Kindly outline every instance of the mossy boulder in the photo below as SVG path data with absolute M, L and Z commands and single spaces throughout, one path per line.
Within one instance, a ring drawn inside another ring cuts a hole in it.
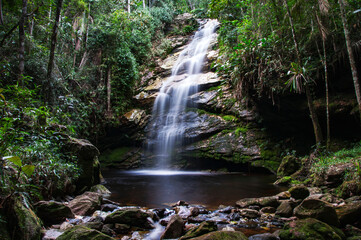
M 80 139 L 70 138 L 68 145 L 68 150 L 74 153 L 77 157 L 77 162 L 81 170 L 81 174 L 78 179 L 77 184 L 77 189 L 80 190 L 100 183 L 101 174 L 100 171 L 100 164 L 98 160 L 98 157 L 100 154 L 99 150 L 92 144 L 88 140 Z
M 339 188 L 340 191 L 339 192 L 340 197 L 345 198 L 351 197 L 353 196 L 360 195 L 361 193 L 361 186 L 358 180 L 353 179 L 353 180 L 348 181 L 344 181 L 340 187 Z
M 115 239 L 96 230 L 92 229 L 82 226 L 76 226 L 66 231 L 61 235 L 56 239 L 58 240 L 115 240 Z
M 279 167 L 278 168 L 277 172 L 277 176 L 283 177 L 285 176 L 289 176 L 299 170 L 301 166 L 301 162 L 297 157 L 290 155 L 283 158 Z
M 9 221 L 8 226 L 11 226 L 13 231 L 15 235 L 14 239 L 37 240 L 41 239 L 42 222 L 36 215 L 33 210 L 25 206 L 20 199 L 16 199 L 14 202 L 12 215 L 7 217 Z
M 129 209 L 120 209 L 112 213 L 105 218 L 105 223 L 118 223 L 125 224 L 142 228 L 148 229 L 152 228 L 148 220 L 148 217 L 151 217 L 148 213 L 144 212 L 139 209 L 133 208 Z
M 289 189 L 288 191 L 294 199 L 300 199 L 302 200 L 306 198 L 310 195 L 310 193 L 307 187 L 300 185 L 301 186 L 296 186 Z
M 216 231 L 194 238 L 192 239 L 195 240 L 248 240 L 248 239 L 242 232 L 234 231 Z
M 210 232 L 217 231 L 217 224 L 216 226 L 215 222 L 212 222 L 204 221 L 206 222 L 202 222 L 198 227 L 194 228 L 187 232 L 184 236 L 179 239 L 181 240 L 192 239 L 199 236 L 206 234 Z
M 40 201 L 35 204 L 34 203 L 35 210 L 38 216 L 41 218 L 45 225 L 50 225 L 63 222 L 67 218 L 74 218 L 74 215 L 70 208 L 64 204 L 59 202 L 51 201 Z
M 361 216 L 361 201 L 356 201 L 358 202 L 353 202 L 336 208 L 336 212 L 340 222 L 342 225 L 351 224 L 355 223 L 356 221 L 360 220 Z
M 294 209 L 294 215 L 299 218 L 301 219 L 310 218 L 315 218 L 326 223 L 334 226 L 338 226 L 339 225 L 339 221 L 335 210 L 331 204 L 327 202 L 321 200 L 313 199 L 306 199 L 298 206 Z
M 341 240 L 345 238 L 343 232 L 339 229 L 332 227 L 325 223 L 313 218 L 304 219 L 291 222 L 285 225 L 285 227 L 281 230 L 279 235 L 280 239 L 285 240 Z

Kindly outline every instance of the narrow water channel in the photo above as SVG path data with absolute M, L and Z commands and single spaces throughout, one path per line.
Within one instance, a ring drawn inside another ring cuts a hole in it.
M 153 208 L 167 207 L 170 203 L 174 203 L 180 200 L 183 200 L 191 204 L 198 204 L 206 206 L 209 209 L 216 209 L 220 205 L 234 205 L 237 200 L 250 197 L 259 197 L 275 195 L 283 189 L 272 184 L 276 179 L 274 175 L 234 173 L 215 173 L 193 172 L 167 171 L 126 171 L 112 170 L 104 172 L 106 182 L 106 186 L 112 193 L 111 200 L 119 202 L 123 205 L 144 206 L 144 207 Z

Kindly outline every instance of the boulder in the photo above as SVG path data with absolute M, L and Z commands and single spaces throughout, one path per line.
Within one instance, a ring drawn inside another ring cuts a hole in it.
M 291 175 L 300 169 L 301 165 L 301 164 L 300 160 L 297 157 L 290 155 L 283 158 L 281 163 L 277 171 L 277 176 L 282 177 Z
M 37 214 L 42 220 L 45 225 L 51 225 L 55 224 L 60 223 L 66 220 L 66 218 L 74 218 L 74 215 L 70 208 L 66 205 L 62 203 L 53 201 L 40 201 L 34 204 L 35 210 Z
M 125 224 L 142 228 L 148 229 L 152 228 L 151 224 L 149 223 L 148 218 L 150 215 L 138 209 L 134 208 L 129 208 L 131 209 L 120 209 L 112 213 L 105 218 L 105 223 L 116 223 Z
M 241 209 L 240 211 L 240 215 L 247 218 L 256 218 L 260 216 L 261 215 L 257 210 L 249 209 Z
M 285 217 L 287 218 L 292 216 L 293 214 L 293 204 L 289 201 L 281 201 L 281 203 L 276 210 L 275 215 L 282 216 L 280 217 Z
M 236 205 L 241 208 L 244 208 L 252 205 L 256 205 L 261 207 L 265 207 L 269 206 L 277 208 L 279 205 L 278 197 L 274 196 L 270 196 L 272 197 L 251 198 L 248 198 L 242 199 L 236 202 Z
M 335 210 L 331 204 L 323 201 L 322 200 L 312 199 L 307 199 L 309 200 L 304 200 L 301 204 L 294 209 L 294 215 L 299 218 L 301 219 L 310 218 L 314 218 L 334 226 L 338 226 L 339 225 L 339 221 Z
M 13 207 L 11 216 L 8 216 L 7 221 L 8 219 L 8 224 L 12 229 L 11 233 L 15 233 L 14 239 L 39 240 L 41 237 L 42 222 L 36 215 L 33 210 L 25 206 L 20 199 L 15 199 Z
M 280 238 L 270 233 L 264 233 L 262 234 L 257 234 L 249 237 L 249 240 L 279 240 Z
M 234 231 L 216 231 L 194 238 L 192 239 L 195 240 L 248 240 L 248 239 L 242 232 Z
M 104 185 L 100 184 L 97 184 L 99 185 L 92 186 L 90 190 L 90 192 L 94 192 L 99 194 L 103 196 L 104 197 L 108 197 L 112 194 L 111 193 Z
M 90 240 L 88 239 L 97 240 L 115 240 L 115 239 L 96 230 L 92 229 L 82 226 L 76 226 L 66 231 L 57 238 L 57 240 Z
M 173 239 L 181 237 L 183 233 L 184 229 L 184 222 L 180 216 L 176 214 L 177 215 L 173 215 L 167 225 L 166 228 L 161 237 L 161 239 Z
M 336 211 L 338 218 L 340 222 L 343 226 L 347 224 L 354 224 L 355 222 L 360 220 L 361 216 L 361 201 L 356 201 L 358 202 L 354 202 L 340 206 L 341 207 L 336 208 Z
M 284 228 L 280 231 L 279 235 L 280 239 L 285 240 L 311 240 L 315 239 L 320 240 L 341 240 L 345 237 L 341 230 L 334 227 L 332 227 L 325 223 L 313 218 L 304 219 L 295 221 L 286 224 Z
M 192 229 L 187 232 L 184 236 L 179 239 L 181 240 L 192 239 L 199 236 L 206 234 L 210 232 L 217 231 L 217 226 L 214 222 L 204 221 L 206 222 L 202 222 L 199 226 Z
M 81 226 L 88 227 L 86 228 L 94 229 L 100 231 L 102 230 L 104 224 L 101 222 L 87 222 L 79 224 Z
M 74 153 L 77 157 L 78 166 L 80 167 L 81 173 L 78 179 L 77 184 L 77 189 L 81 190 L 85 187 L 90 187 L 96 184 L 100 183 L 101 176 L 100 169 L 100 165 L 98 159 L 98 157 L 100 154 L 99 150 L 92 144 L 88 140 L 80 139 L 70 138 L 69 146 L 69 150 Z
M 302 200 L 306 198 L 310 195 L 310 193 L 307 187 L 303 186 L 297 186 L 290 188 L 288 191 L 294 199 L 302 199 Z
M 330 165 L 332 166 L 328 167 L 324 177 L 325 181 L 324 185 L 328 185 L 331 187 L 335 187 L 340 185 L 343 181 L 345 175 L 349 170 L 354 168 L 354 165 L 351 163 L 339 163 L 341 164 Z
M 263 213 L 270 214 L 277 212 L 275 211 L 277 210 L 273 207 L 263 207 L 260 211 Z
M 78 196 L 71 201 L 70 201 L 68 205 L 74 214 L 83 216 L 87 216 L 93 214 L 95 211 L 100 209 L 101 204 L 102 200 L 102 196 L 100 194 L 93 192 L 86 192 L 83 194 Z

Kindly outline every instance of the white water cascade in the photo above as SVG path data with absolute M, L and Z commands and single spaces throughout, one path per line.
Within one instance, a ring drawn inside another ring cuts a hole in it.
M 184 132 L 186 120 L 186 114 L 184 114 L 187 106 L 194 107 L 194 104 L 189 100 L 189 96 L 199 91 L 197 81 L 201 74 L 208 48 L 216 28 L 219 23 L 215 20 L 209 20 L 201 29 L 196 32 L 192 41 L 180 54 L 175 64 L 172 69 L 172 74 L 163 84 L 153 106 L 152 119 L 150 127 L 150 133 L 148 137 L 148 149 L 155 155 L 158 169 L 166 169 L 172 158 L 173 152 L 176 147 L 181 146 L 184 142 Z

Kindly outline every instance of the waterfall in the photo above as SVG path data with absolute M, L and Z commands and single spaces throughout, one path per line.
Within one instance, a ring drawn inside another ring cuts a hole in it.
M 183 136 L 185 127 L 186 117 L 185 111 L 187 106 L 194 106 L 188 97 L 198 91 L 197 79 L 200 77 L 209 45 L 216 28 L 219 24 L 217 20 L 210 20 L 196 32 L 191 42 L 180 54 L 175 64 L 172 69 L 172 74 L 163 84 L 153 106 L 152 117 L 148 139 L 148 148 L 157 158 L 157 168 L 163 169 L 167 168 L 171 160 L 174 149 L 184 143 L 184 138 Z

